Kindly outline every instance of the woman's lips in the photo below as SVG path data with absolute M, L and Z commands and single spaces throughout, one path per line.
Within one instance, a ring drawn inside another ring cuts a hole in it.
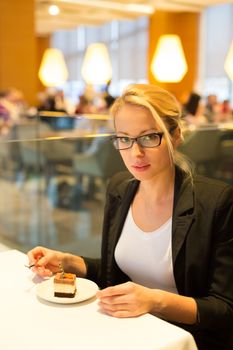
M 150 166 L 150 164 L 147 164 L 143 165 L 132 165 L 132 168 L 137 171 L 140 172 L 146 171 Z

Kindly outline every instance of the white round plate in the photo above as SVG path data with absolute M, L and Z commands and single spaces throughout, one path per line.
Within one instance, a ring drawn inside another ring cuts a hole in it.
M 76 286 L 77 290 L 75 296 L 72 298 L 67 298 L 55 297 L 54 294 L 53 279 L 55 278 L 51 278 L 42 282 L 37 285 L 36 292 L 37 296 L 47 301 L 55 303 L 65 304 L 69 304 L 81 302 L 89 299 L 95 296 L 95 295 L 99 288 L 98 287 L 96 283 L 90 280 L 78 277 L 77 279 L 76 277 Z

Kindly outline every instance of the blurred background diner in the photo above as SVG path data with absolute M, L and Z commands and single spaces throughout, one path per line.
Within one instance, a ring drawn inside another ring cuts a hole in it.
M 0 164 L 0 186 L 1 190 L 0 209 L 0 249 L 16 248 L 25 252 L 35 245 L 45 245 L 52 248 L 95 257 L 99 256 L 105 190 L 109 177 L 125 168 L 119 154 L 112 146 L 108 139 L 114 130 L 109 113 L 112 103 L 129 83 L 153 83 L 165 88 L 174 94 L 180 103 L 182 112 L 184 141 L 179 150 L 191 159 L 197 172 L 233 184 L 233 1 L 198 1 L 194 0 L 172 1 L 109 0 L 71 1 L 49 1 L 37 0 L 13 1 L 2 0 L 0 4 Z

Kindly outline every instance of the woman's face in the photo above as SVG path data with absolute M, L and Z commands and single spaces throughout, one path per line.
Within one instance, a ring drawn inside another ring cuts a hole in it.
M 126 149 L 120 151 L 123 160 L 127 168 L 134 177 L 139 180 L 150 180 L 161 175 L 164 175 L 171 170 L 171 162 L 167 145 L 164 135 L 163 136 L 160 146 L 152 148 L 144 148 L 140 146 L 134 141 L 132 148 Z M 118 111 L 115 117 L 115 129 L 117 136 L 121 136 L 136 137 L 155 132 L 162 131 L 156 124 L 155 120 L 147 109 L 137 106 L 126 104 Z

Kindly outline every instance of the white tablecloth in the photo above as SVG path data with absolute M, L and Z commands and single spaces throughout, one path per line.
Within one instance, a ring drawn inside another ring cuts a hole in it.
M 148 314 L 137 318 L 119 319 L 108 316 L 100 312 L 95 298 L 81 303 L 66 305 L 51 303 L 44 301 L 36 297 L 36 285 L 42 281 L 23 265 L 28 263 L 27 255 L 15 250 L 0 253 L 0 350 L 45 350 L 49 349 L 60 350 L 77 349 L 126 350 L 198 350 L 191 334 L 160 319 Z

